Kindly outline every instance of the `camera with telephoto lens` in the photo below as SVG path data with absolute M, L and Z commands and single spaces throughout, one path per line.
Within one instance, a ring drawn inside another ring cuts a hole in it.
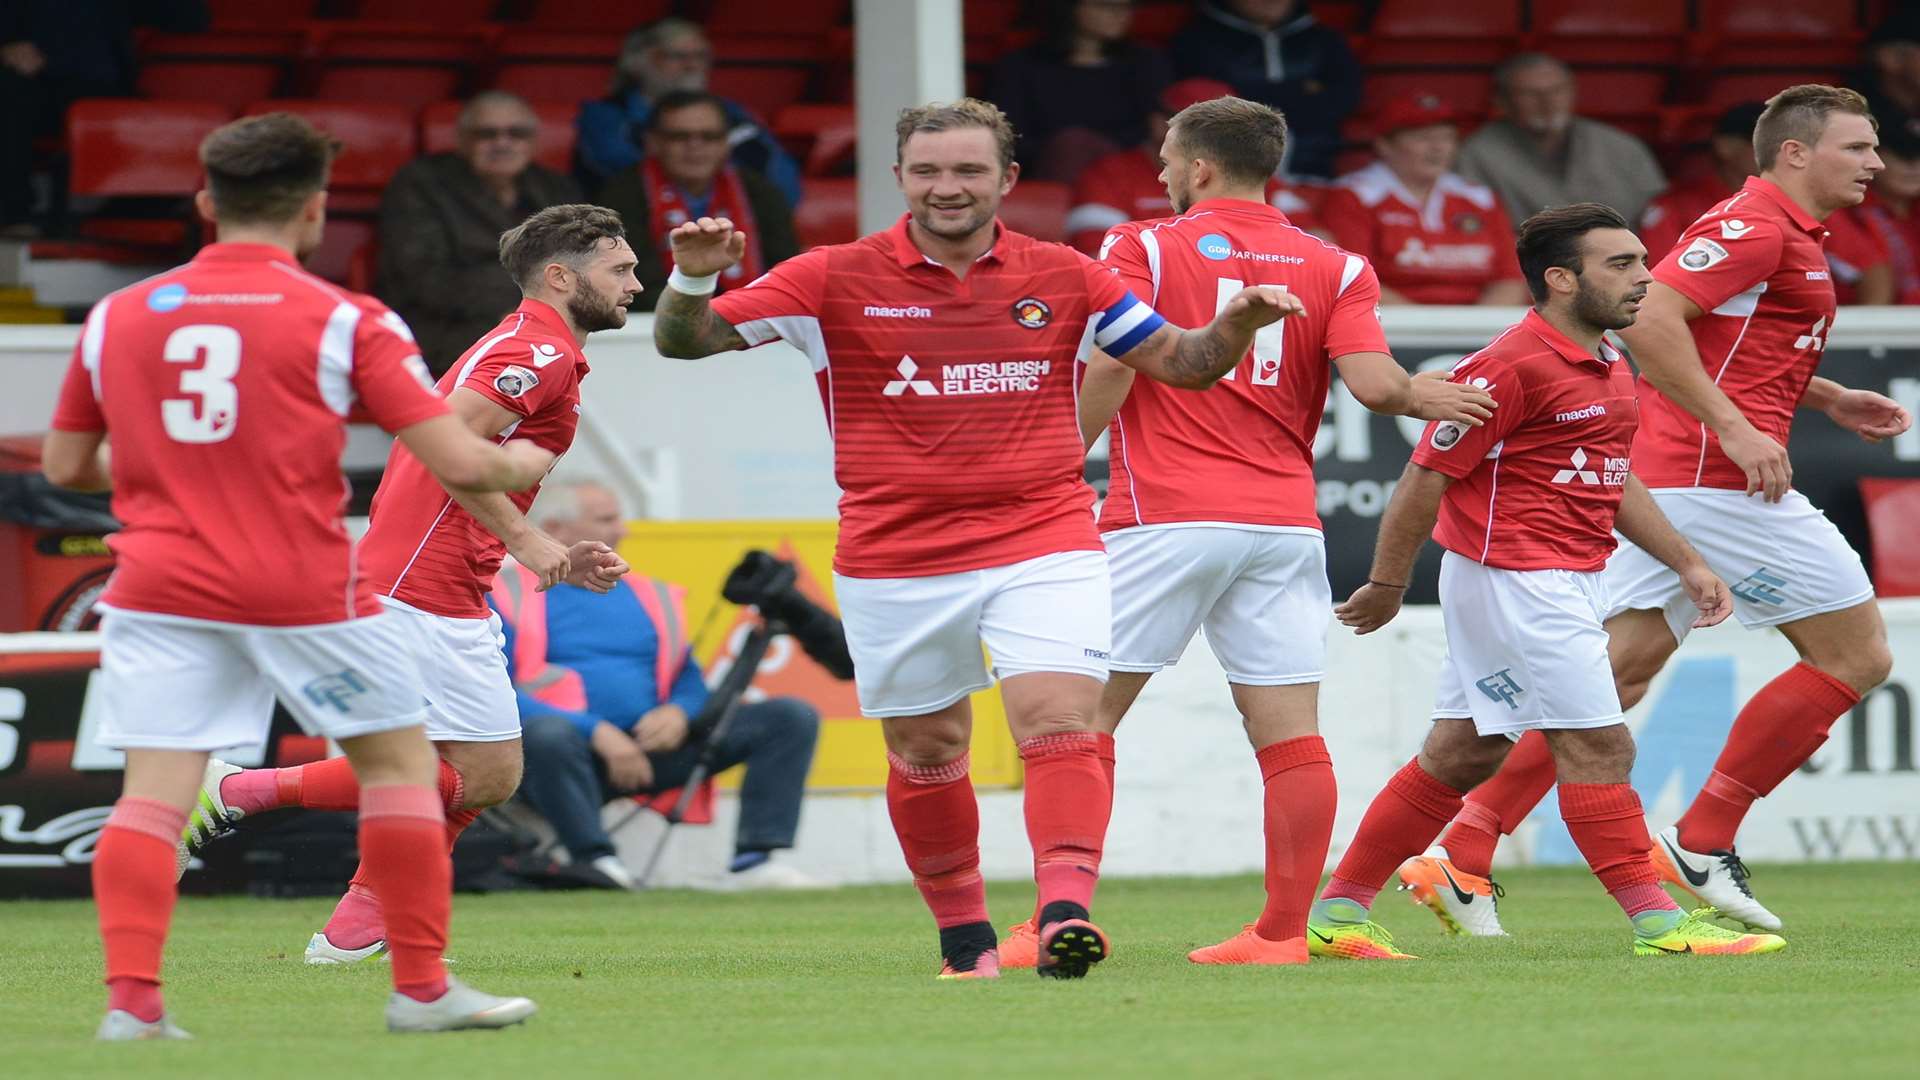
M 755 606 L 770 623 L 777 623 L 780 630 L 794 638 L 808 656 L 839 680 L 852 680 L 854 669 L 840 619 L 802 594 L 796 586 L 798 573 L 794 565 L 761 550 L 753 550 L 730 572 L 721 590 L 724 598 L 734 604 Z

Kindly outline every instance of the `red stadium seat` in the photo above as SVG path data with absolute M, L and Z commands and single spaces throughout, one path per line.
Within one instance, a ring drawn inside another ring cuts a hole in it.
M 1371 111 L 1388 100 L 1411 93 L 1427 93 L 1435 95 L 1461 111 L 1477 117 L 1489 112 L 1493 89 L 1490 75 L 1484 72 L 1435 71 L 1371 73 L 1365 81 L 1362 111 Z
M 1190 3 L 1177 2 L 1158 2 L 1142 3 L 1136 6 L 1130 34 L 1134 39 L 1162 46 L 1189 23 L 1193 19 L 1194 9 Z
M 785 33 L 805 34 L 822 32 L 848 21 L 850 2 L 844 0 L 711 0 L 702 21 L 710 35 L 717 36 L 740 33 L 772 34 Z
M 962 11 L 963 33 L 969 35 L 1002 35 L 1017 24 L 1021 11 L 1021 0 L 964 0 Z
M 292 27 L 311 18 L 320 0 L 278 0 L 266 4 L 258 0 L 209 0 L 212 25 L 216 28 L 233 27 L 262 27 L 269 26 Z
M 446 25 L 429 22 L 413 23 L 343 21 L 309 23 L 314 54 L 326 60 L 375 63 L 436 64 L 456 66 L 473 62 L 482 57 L 495 33 L 495 27 Z
M 458 96 L 460 74 L 456 69 L 436 66 L 352 64 L 326 67 L 313 82 L 310 95 L 320 100 L 381 102 L 415 107 Z
M 601 62 L 611 73 L 611 66 L 617 58 L 621 42 L 617 35 L 568 31 L 528 30 L 515 27 L 502 35 L 495 49 L 495 56 L 502 60 L 560 60 Z
M 360 0 L 356 14 L 358 18 L 428 22 L 446 25 L 466 25 L 485 21 L 494 17 L 501 6 L 500 0 Z
M 377 239 L 363 244 L 352 252 L 348 262 L 346 284 L 349 289 L 358 292 L 371 294 L 377 277 L 378 255 L 379 246 Z
M 1064 183 L 1041 181 L 1024 181 L 1017 184 L 1000 207 L 999 218 L 1009 228 L 1045 241 L 1066 242 L 1066 219 L 1072 205 L 1072 187 Z
M 1513 39 L 1501 37 L 1477 38 L 1407 38 L 1374 36 L 1358 43 L 1359 57 L 1365 66 L 1428 67 L 1492 67 L 1514 50 Z
M 631 29 L 672 14 L 675 0 L 598 0 L 588 3 L 577 0 L 536 0 L 526 20 L 528 26 L 542 29 L 592 31 L 607 35 L 618 45 L 619 36 Z
M 1871 575 L 1876 591 L 1883 596 L 1920 596 L 1920 544 L 1915 544 L 1915 537 L 1920 535 L 1920 479 L 1867 477 L 1859 481 L 1870 537 Z
M 147 98 L 215 102 L 236 110 L 253 101 L 273 96 L 279 88 L 283 70 L 276 63 L 170 62 L 145 64 L 141 67 L 137 84 L 140 94 Z
M 827 175 L 852 155 L 857 143 L 857 127 L 853 107 L 845 105 L 795 104 L 785 107 L 775 115 L 772 128 L 776 136 L 801 158 L 806 175 Z
M 1808 2 L 1804 0 L 1701 0 L 1699 28 L 1708 34 L 1759 36 L 1797 36 L 1818 39 L 1822 37 L 1850 35 L 1858 32 L 1853 4 L 1837 2 Z
M 352 274 L 352 264 L 355 253 L 373 242 L 377 232 L 375 222 L 360 218 L 329 218 L 320 246 L 303 260 L 307 269 L 318 276 L 339 284 L 347 284 Z
M 71 160 L 69 190 L 75 196 L 188 195 L 200 188 L 202 172 L 197 156 L 198 145 L 210 131 L 234 117 L 233 109 L 215 103 L 101 99 L 77 101 L 67 112 L 66 127 Z
M 299 54 L 306 41 L 305 34 L 294 30 L 216 31 L 200 33 L 145 33 L 137 38 L 138 52 L 143 61 L 192 59 L 201 60 L 274 59 L 290 60 Z
M 795 208 L 794 223 L 802 248 L 850 242 L 859 237 L 857 182 L 854 178 L 822 178 L 807 180 L 803 196 Z
M 517 94 L 531 102 L 563 102 L 571 105 L 603 97 L 608 93 L 612 70 L 610 65 L 594 63 L 522 63 L 503 65 L 496 73 L 492 82 L 493 88 Z
M 1551 35 L 1588 35 L 1683 36 L 1688 30 L 1686 4 L 1668 0 L 1532 0 L 1531 28 L 1535 33 Z
M 414 109 L 400 104 L 351 101 L 294 99 L 257 101 L 245 110 L 248 116 L 280 111 L 297 113 L 344 144 L 343 151 L 332 167 L 331 186 L 346 191 L 376 191 L 385 186 L 395 172 L 416 155 L 417 142 Z
M 1370 34 L 1375 37 L 1418 38 L 1444 38 L 1515 37 L 1521 30 L 1520 0 L 1451 0 L 1442 4 L 1429 0 L 1382 0 L 1370 25 Z
M 716 62 L 721 64 L 784 63 L 819 63 L 827 57 L 829 46 L 825 34 L 792 33 L 783 35 L 715 36 L 711 41 Z
M 538 163 L 562 173 L 571 171 L 576 131 L 574 124 L 575 107 L 572 103 L 530 102 L 541 122 L 535 156 Z M 422 110 L 420 117 L 421 148 L 424 153 L 451 151 L 456 147 L 456 123 L 463 104 L 456 101 L 434 103 Z
M 1725 73 L 1713 76 L 1708 83 L 1705 99 L 1706 104 L 1723 109 L 1739 103 L 1765 100 L 1787 87 L 1804 83 L 1845 84 L 1845 73 L 1834 70 L 1782 70 L 1766 72 Z
M 789 66 L 747 66 L 717 65 L 712 71 L 708 88 L 715 94 L 739 102 L 762 117 L 773 115 L 785 106 L 803 100 L 811 70 L 805 67 Z
M 1601 116 L 1613 116 L 1625 114 L 1648 114 L 1656 112 L 1666 99 L 1668 78 L 1665 73 L 1653 71 L 1629 71 L 1601 68 L 1577 70 L 1578 101 L 1581 112 Z

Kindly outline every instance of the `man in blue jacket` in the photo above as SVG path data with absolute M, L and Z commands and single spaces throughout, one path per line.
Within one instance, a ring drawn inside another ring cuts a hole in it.
M 507 654 L 520 701 L 525 753 L 524 796 L 553 825 L 575 865 L 591 866 L 623 888 L 635 885 L 601 822 L 600 808 L 616 795 L 670 790 L 685 783 L 707 745 L 692 728 L 708 699 L 708 689 L 686 638 L 682 589 L 634 572 L 625 586 L 604 595 L 565 585 L 540 593 L 532 575 L 509 563 L 489 598 L 501 615 Z M 727 883 L 739 887 L 790 887 L 812 883 L 787 866 L 773 861 L 773 852 L 792 847 L 820 719 L 815 708 L 797 699 L 781 698 L 741 706 L 718 744 L 717 770 L 745 763 L 735 850 Z M 534 510 L 540 527 L 565 545 L 592 538 L 617 548 L 627 530 L 617 497 L 600 484 L 548 485 Z

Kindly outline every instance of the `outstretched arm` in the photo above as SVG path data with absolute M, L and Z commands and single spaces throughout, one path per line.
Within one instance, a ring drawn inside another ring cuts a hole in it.
M 1892 399 L 1872 391 L 1848 388 L 1830 379 L 1815 376 L 1810 383 L 1799 406 L 1824 412 L 1839 426 L 1858 435 L 1865 441 L 1876 442 L 1902 434 L 1912 427 L 1912 417 L 1908 410 Z
M 681 359 L 695 359 L 747 347 L 747 343 L 732 325 L 712 312 L 710 302 L 718 274 L 737 263 L 745 253 L 746 235 L 735 230 L 730 219 L 704 217 L 678 225 L 669 235 L 675 265 L 654 311 L 654 341 L 661 355 Z
M 1398 482 L 1381 521 L 1368 582 L 1334 610 L 1340 621 L 1360 634 L 1368 634 L 1390 622 L 1400 610 L 1416 556 L 1433 529 L 1443 497 L 1453 478 L 1410 461 Z
M 1364 352 L 1338 356 L 1334 361 L 1348 390 L 1370 411 L 1387 415 L 1404 415 L 1426 420 L 1453 421 L 1471 427 L 1481 426 L 1498 406 L 1486 390 L 1467 383 L 1451 382 L 1447 371 L 1429 371 L 1411 377 L 1388 353 Z
M 1234 368 L 1250 349 L 1257 330 L 1287 317 L 1306 312 L 1300 300 L 1281 286 L 1251 286 L 1232 297 L 1206 327 L 1187 330 L 1164 324 L 1138 344 L 1115 358 L 1142 374 L 1183 389 L 1206 389 Z

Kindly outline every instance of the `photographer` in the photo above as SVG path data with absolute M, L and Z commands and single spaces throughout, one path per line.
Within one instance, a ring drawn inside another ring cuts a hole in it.
M 525 747 L 524 796 L 555 828 L 575 865 L 597 869 L 614 887 L 633 888 L 633 874 L 618 859 L 600 817 L 603 804 L 621 794 L 670 790 L 686 783 L 707 747 L 707 730 L 695 730 L 710 695 L 686 636 L 682 589 L 633 572 L 608 595 L 563 585 L 541 594 L 527 571 L 508 563 L 492 594 L 506 633 L 506 650 L 519 696 Z M 716 770 L 746 763 L 735 852 L 725 884 L 736 888 L 803 887 L 814 883 L 772 856 L 792 846 L 820 722 L 816 709 L 797 699 L 783 698 L 742 705 L 718 737 L 711 760 Z M 533 509 L 536 523 L 565 545 L 591 539 L 617 547 L 627 531 L 617 496 L 600 484 L 548 485 Z

